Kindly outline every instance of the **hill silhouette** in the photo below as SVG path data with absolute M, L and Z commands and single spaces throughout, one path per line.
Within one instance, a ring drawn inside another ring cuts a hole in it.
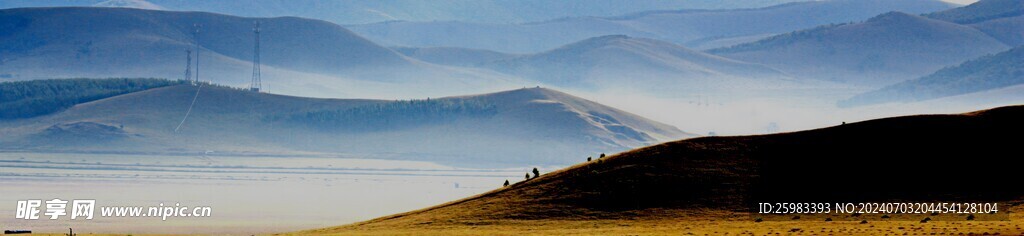
M 891 102 L 912 102 L 966 94 L 1010 87 L 1024 83 L 1024 46 L 993 55 L 986 56 L 966 62 L 957 66 L 942 69 L 932 74 L 916 79 L 888 86 L 881 89 L 861 94 L 840 102 L 840 106 L 852 106 Z
M 971 26 L 984 32 L 1010 46 L 1019 46 L 1024 45 L 1024 31 L 1018 29 L 1024 28 L 1024 2 L 1013 0 L 982 0 L 966 6 L 928 14 L 924 15 L 927 17 Z
M 424 209 L 340 227 L 309 231 L 313 233 L 364 232 L 389 229 L 442 229 L 446 227 L 500 225 L 528 226 L 537 222 L 562 222 L 569 226 L 572 221 L 583 221 L 584 227 L 595 226 L 602 220 L 623 219 L 622 224 L 643 223 L 639 219 L 687 220 L 692 217 L 735 218 L 735 214 L 714 215 L 711 211 L 750 212 L 757 202 L 818 202 L 941 201 L 1004 201 L 1024 198 L 1024 190 L 1005 186 L 1017 173 L 1012 163 L 1017 151 L 1014 137 L 1024 131 L 1024 106 L 1012 106 L 954 115 L 921 115 L 880 119 L 846 124 L 814 130 L 766 135 L 694 138 L 641 148 L 570 167 L 479 195 Z
M 936 19 L 953 22 L 961 24 L 971 24 L 1001 18 L 1012 17 L 1024 15 L 1024 2 L 1013 0 L 981 0 L 966 6 L 927 14 L 925 16 Z
M 253 17 L 295 16 L 327 20 L 339 24 L 354 24 L 401 20 L 412 21 L 438 21 L 457 20 L 477 22 L 528 22 L 562 17 L 618 15 L 641 11 L 678 9 L 683 8 L 710 9 L 744 8 L 768 6 L 797 0 L 728 0 L 714 1 L 692 0 L 638 0 L 625 5 L 615 0 L 570 0 L 555 2 L 540 0 L 527 0 L 510 2 L 497 0 L 446 0 L 427 3 L 413 0 L 358 1 L 309 0 L 300 2 L 285 0 L 259 0 L 200 2 L 173 0 L 81 0 L 74 1 L 62 0 L 7 0 L 0 3 L 0 8 L 62 6 L 97 6 L 112 7 L 157 8 L 179 11 L 201 11 Z
M 971 27 L 899 12 L 889 12 L 859 23 L 830 25 L 780 35 L 752 43 L 710 50 L 714 54 L 734 59 L 768 65 L 799 77 L 844 82 L 872 86 L 882 86 L 922 76 L 947 66 L 952 66 L 977 57 L 1006 50 L 1008 46 L 984 33 Z
M 766 88 L 797 84 L 788 80 L 788 75 L 763 65 L 733 60 L 689 49 L 664 41 L 618 35 L 611 35 L 587 39 L 544 52 L 484 63 L 482 67 L 554 85 L 569 87 L 579 87 L 634 88 L 657 90 L 663 94 L 674 94 L 683 91 L 706 91 L 710 89 L 736 88 L 746 86 L 753 88 Z
M 1024 32 L 1016 29 L 1024 28 L 1024 16 L 1019 15 L 1012 17 L 999 18 L 978 23 L 971 24 L 971 26 L 984 32 L 1010 46 L 1020 46 L 1024 45 Z
M 56 113 L 26 119 L 0 120 L 0 129 L 5 135 L 0 140 L 5 150 L 185 154 L 211 151 L 227 155 L 286 155 L 295 153 L 334 156 L 339 155 L 439 162 L 456 165 L 521 165 L 525 163 L 567 164 L 575 161 L 574 154 L 620 151 L 693 135 L 664 124 L 561 92 L 542 88 L 521 89 L 488 94 L 411 100 L 321 99 L 248 92 L 228 87 L 204 86 L 196 97 L 198 87 L 190 85 L 174 85 L 124 94 L 78 104 Z M 194 106 L 190 107 L 193 98 L 197 98 Z M 547 147 L 538 147 L 542 144 L 554 144 Z
M 859 21 L 890 11 L 899 11 L 919 14 L 950 9 L 958 5 L 935 0 L 891 1 L 883 0 L 833 0 L 794 2 L 763 7 L 748 7 L 736 9 L 704 10 L 692 4 L 673 8 L 652 9 L 653 11 L 633 11 L 619 14 L 603 15 L 586 15 L 560 18 L 554 17 L 514 23 L 467 21 L 391 21 L 367 24 L 350 25 L 346 27 L 376 42 L 390 46 L 421 47 L 457 47 L 490 50 L 509 53 L 536 53 L 590 38 L 608 35 L 622 35 L 660 40 L 682 45 L 689 48 L 704 49 L 727 46 L 754 41 L 769 36 L 826 24 Z M 636 4 L 645 4 L 642 2 L 630 2 Z
M 489 62 L 511 58 L 517 56 L 516 54 L 509 54 L 486 50 L 473 49 L 449 47 L 435 47 L 423 48 L 401 47 L 394 48 L 394 50 L 407 56 L 428 62 L 443 65 L 447 65 L 473 67 Z
M 431 94 L 478 92 L 510 85 L 514 79 L 494 73 L 436 65 L 410 58 L 359 36 L 340 26 L 326 21 L 293 17 L 251 18 L 201 12 L 181 12 L 118 8 L 78 7 L 58 7 L 54 8 L 21 8 L 0 10 L 0 68 L 8 79 L 15 80 L 78 77 L 98 78 L 111 77 L 145 77 L 179 79 L 183 76 L 188 49 L 196 50 L 191 45 L 199 43 L 198 56 L 193 52 L 194 74 L 200 74 L 202 80 L 236 86 L 247 85 L 251 75 L 254 40 L 252 31 L 255 22 L 261 22 L 261 62 L 266 83 L 278 91 L 293 94 L 308 94 L 312 91 L 327 90 L 331 92 L 316 95 L 336 97 L 363 91 L 373 94 L 393 93 L 394 97 L 424 96 Z M 198 24 L 200 33 L 196 42 L 194 33 Z

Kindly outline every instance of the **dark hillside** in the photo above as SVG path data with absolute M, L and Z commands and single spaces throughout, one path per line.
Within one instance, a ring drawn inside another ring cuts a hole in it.
M 800 132 L 753 136 L 695 138 L 642 148 L 571 167 L 480 195 L 417 211 L 385 217 L 335 229 L 416 228 L 427 222 L 449 225 L 477 225 L 504 220 L 685 219 L 689 213 L 710 210 L 749 212 L 756 202 L 867 202 L 890 201 L 997 201 L 1018 199 L 1024 195 L 1024 190 L 1011 183 L 1018 176 L 1019 141 L 1015 137 L 1024 131 L 1024 105 L 955 115 L 923 115 L 880 119 Z

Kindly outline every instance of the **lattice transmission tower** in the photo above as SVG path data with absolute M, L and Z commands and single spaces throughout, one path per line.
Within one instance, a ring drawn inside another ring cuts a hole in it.
M 260 57 L 260 26 L 258 21 L 256 21 L 253 28 L 254 36 L 254 43 L 253 66 L 252 77 L 251 82 L 249 87 L 250 91 L 256 92 L 260 92 L 262 86 L 261 83 Z
M 198 24 L 194 24 L 194 30 L 193 34 L 194 38 L 194 42 L 196 58 L 195 69 L 195 78 L 194 83 L 198 84 L 200 80 L 200 53 L 201 49 L 199 41 L 199 36 L 202 25 L 197 23 Z
M 192 77 L 191 67 L 192 63 L 192 53 L 191 49 L 187 49 L 185 50 L 187 55 L 186 60 L 186 67 L 184 73 L 184 80 L 187 81 L 191 81 Z

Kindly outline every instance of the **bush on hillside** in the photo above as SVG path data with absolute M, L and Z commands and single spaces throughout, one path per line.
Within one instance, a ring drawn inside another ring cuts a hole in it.
M 163 79 L 143 78 L 126 78 L 92 79 L 79 78 L 75 79 L 61 79 L 39 80 L 7 82 L 0 83 L 0 119 L 11 119 L 28 118 L 50 114 L 66 109 L 78 104 L 134 92 L 155 88 L 186 83 L 185 81 L 175 81 Z
M 496 106 L 485 101 L 461 99 L 428 99 L 387 102 L 363 106 L 342 110 L 325 110 L 304 112 L 276 118 L 269 118 L 269 120 L 284 120 L 292 123 L 309 126 L 320 130 L 341 131 L 355 131 L 359 132 L 372 131 L 379 131 L 413 127 L 431 124 L 439 124 L 451 122 L 463 118 L 473 118 L 488 117 L 496 113 Z

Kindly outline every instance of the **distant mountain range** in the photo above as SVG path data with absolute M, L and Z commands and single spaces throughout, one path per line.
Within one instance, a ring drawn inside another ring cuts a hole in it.
M 976 29 L 971 27 L 900 12 L 889 12 L 859 23 L 830 25 L 780 35 L 755 42 L 708 51 L 714 54 L 734 59 L 768 65 L 801 78 L 817 79 L 872 86 L 882 86 L 918 77 L 950 65 L 955 65 L 980 56 L 1006 50 L 1009 46 Z
M 708 89 L 762 88 L 798 85 L 785 74 L 762 65 L 728 59 L 685 48 L 669 42 L 625 36 L 605 36 L 588 39 L 548 51 L 532 54 L 509 54 L 492 51 L 461 48 L 386 48 L 360 37 L 340 26 L 323 21 L 291 17 L 273 18 L 246 18 L 209 13 L 160 11 L 120 8 L 65 7 L 61 8 L 25 8 L 1 10 L 0 58 L 1 79 L 10 80 L 80 77 L 131 77 L 182 78 L 186 64 L 187 50 L 194 50 L 195 34 L 198 25 L 199 57 L 191 56 L 202 64 L 191 70 L 205 80 L 235 86 L 246 86 L 251 76 L 254 22 L 259 21 L 261 29 L 261 55 L 264 82 L 271 91 L 286 94 L 325 97 L 409 98 L 489 91 L 542 84 L 579 88 L 638 88 L 664 95 L 693 91 L 709 92 Z
M 482 67 L 509 74 L 558 86 L 584 88 L 637 88 L 661 94 L 671 94 L 741 88 L 767 88 L 794 84 L 786 74 L 762 65 L 743 62 L 691 50 L 669 42 L 618 35 L 593 38 L 574 43 L 549 51 L 487 62 Z
M 1024 2 L 1017 0 L 981 0 L 970 5 L 938 12 L 926 14 L 927 17 L 962 24 L 972 24 L 1002 18 L 1014 17 L 1024 15 Z
M 392 22 L 346 26 L 388 45 L 404 45 L 391 40 L 439 40 L 402 46 L 382 46 L 343 27 L 326 21 L 293 17 L 249 18 L 210 13 L 145 10 L 135 8 L 171 9 L 163 1 L 115 0 L 94 3 L 114 8 L 78 7 L 0 9 L 0 80 L 22 80 L 81 77 L 95 78 L 124 77 L 183 78 L 187 53 L 198 42 L 199 57 L 193 51 L 193 74 L 200 74 L 203 80 L 238 87 L 246 87 L 251 77 L 253 50 L 253 22 L 261 22 L 261 54 L 264 88 L 276 93 L 315 97 L 416 98 L 476 93 L 539 85 L 594 91 L 639 91 L 648 95 L 688 96 L 694 93 L 749 92 L 753 89 L 804 88 L 876 89 L 921 77 L 990 54 L 1002 52 L 1023 44 L 1024 9 L 1018 1 L 986 0 L 962 7 L 934 0 L 841 0 L 800 2 L 753 9 L 648 11 L 612 17 L 573 17 L 529 23 L 469 23 L 460 21 Z M 3 4 L 45 5 L 53 2 L 13 2 Z M 232 5 L 236 2 L 219 2 L 208 6 Z M 948 89 L 931 88 L 922 90 L 943 91 Z
M 1010 46 L 1019 46 L 1024 45 L 1024 31 L 1018 29 L 1024 28 L 1024 16 L 1014 16 L 1016 17 L 999 18 L 969 25 L 982 31 Z M 1020 11 L 1024 12 L 1024 8 Z
M 211 13 L 158 11 L 121 8 L 22 8 L 0 10 L 0 70 L 8 73 L 7 78 L 17 80 L 60 77 L 139 77 L 182 78 L 186 65 L 186 50 L 193 49 L 195 26 L 200 25 L 198 38 L 199 58 L 193 52 L 193 62 L 200 61 L 200 66 L 191 69 L 205 79 L 232 85 L 245 85 L 251 75 L 254 39 L 253 24 L 259 20 L 261 29 L 261 60 L 264 65 L 265 81 L 278 91 L 299 94 L 313 93 L 319 96 L 354 96 L 377 93 L 387 97 L 388 91 L 405 91 L 407 95 L 422 96 L 461 92 L 477 92 L 489 89 L 517 87 L 516 79 L 490 72 L 435 65 L 409 58 L 365 39 L 337 25 L 323 21 L 291 17 L 273 18 L 245 18 Z
M 912 102 L 965 94 L 1014 86 L 1024 84 L 1024 45 L 1004 52 L 975 59 L 954 67 L 944 68 L 932 74 L 916 79 L 888 86 L 884 88 L 859 95 L 839 103 L 842 106 L 866 105 L 889 102 Z
M 407 56 L 431 63 L 446 65 L 469 67 L 477 67 L 493 61 L 508 59 L 518 56 L 518 54 L 510 54 L 487 50 L 450 47 L 430 47 L 426 48 L 404 47 L 395 47 L 394 50 Z
M 469 21 L 399 21 L 345 26 L 350 29 L 376 42 L 390 46 L 421 47 L 458 47 L 488 50 L 511 53 L 535 53 L 589 38 L 606 35 L 624 35 L 668 41 L 692 48 L 703 49 L 727 46 L 753 41 L 769 36 L 826 24 L 860 21 L 885 12 L 899 11 L 917 14 L 946 10 L 957 6 L 936 0 L 908 0 L 900 1 L 878 0 L 832 0 L 792 3 L 762 8 L 722 10 L 684 10 L 640 12 L 614 17 L 576 17 L 516 24 L 484 23 Z
M 967 6 L 929 14 L 925 16 L 932 18 L 962 24 L 970 25 L 1011 46 L 1017 46 L 1024 45 L 1024 25 L 1024 1 L 1014 0 L 982 0 Z
M 992 55 L 984 55 L 954 66 L 948 66 L 927 75 L 867 92 L 839 102 L 839 106 L 858 106 L 897 102 L 903 103 L 929 100 L 926 104 L 948 104 L 955 103 L 986 104 L 986 102 L 994 104 L 1013 104 L 1013 100 L 1020 102 L 1022 97 L 1015 94 L 1024 80 L 1024 29 L 1024 10 L 1024 2 L 1013 0 L 983 0 L 967 6 L 929 14 L 924 16 L 951 22 L 961 23 L 979 30 L 1015 48 Z
M 617 0 L 564 0 L 558 1 L 536 0 L 436 0 L 430 1 L 404 0 L 346 1 L 328 0 L 306 0 L 300 1 L 282 0 L 191 1 L 187 0 L 7 0 L 0 2 L 0 8 L 32 7 L 85 6 L 123 7 L 150 9 L 162 9 L 180 11 L 201 11 L 252 17 L 267 17 L 294 16 L 321 19 L 340 24 L 355 24 L 397 20 L 414 21 L 446 21 L 450 20 L 498 23 L 516 23 L 538 21 L 566 17 L 589 16 L 608 16 L 619 15 L 642 11 L 686 9 L 723 9 L 764 7 L 798 0 L 721 0 L 715 1 L 693 0 L 635 0 L 625 4 Z
M 299 154 L 430 161 L 458 165 L 492 164 L 503 165 L 562 165 L 604 152 L 610 153 L 660 142 L 694 136 L 670 126 L 561 92 L 542 88 L 533 88 L 478 95 L 399 101 L 390 100 L 318 99 L 259 93 L 217 86 L 172 85 L 118 95 L 78 104 L 52 114 L 18 119 L 0 119 L 1 145 L 5 150 L 181 154 L 190 155 L 209 151 L 229 155 L 284 155 Z M 188 113 L 194 97 L 197 101 Z
M 108 0 L 97 3 L 90 5 L 96 7 L 108 7 L 131 8 L 151 10 L 168 10 L 163 7 L 149 2 L 144 0 Z M 41 3 L 44 1 L 36 1 L 36 3 Z

